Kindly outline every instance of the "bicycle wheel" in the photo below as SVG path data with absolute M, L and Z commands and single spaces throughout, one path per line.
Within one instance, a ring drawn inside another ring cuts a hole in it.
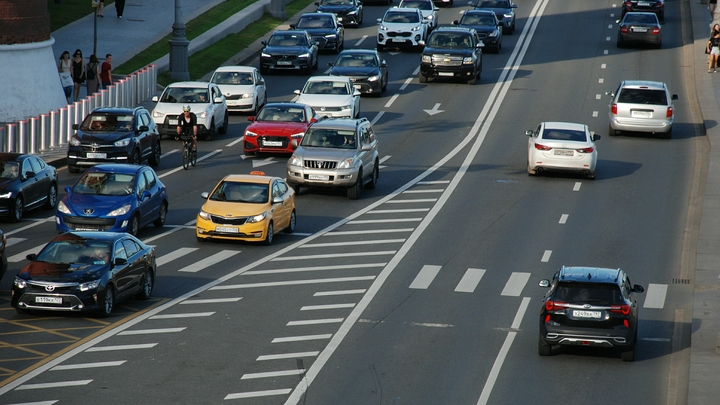
M 197 151 L 195 150 L 193 151 L 191 151 L 191 163 L 193 167 L 195 167 L 197 162 Z
M 190 153 L 188 145 L 187 144 L 183 146 L 182 157 L 182 165 L 185 170 L 187 170 L 189 166 L 190 160 L 190 158 L 189 153 Z

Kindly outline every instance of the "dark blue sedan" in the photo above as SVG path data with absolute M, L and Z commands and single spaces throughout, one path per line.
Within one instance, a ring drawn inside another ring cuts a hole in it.
M 67 187 L 65 196 L 58 204 L 56 214 L 56 227 L 59 232 L 76 231 L 98 231 L 127 232 L 136 236 L 143 226 L 153 223 L 157 227 L 162 227 L 165 223 L 168 207 L 168 197 L 165 185 L 159 179 L 151 167 L 136 165 L 108 164 L 95 166 L 87 170 L 72 187 Z

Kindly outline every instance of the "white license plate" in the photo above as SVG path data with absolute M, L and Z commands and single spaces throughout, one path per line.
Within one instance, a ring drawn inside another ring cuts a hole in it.
M 597 319 L 601 318 L 601 312 L 599 311 L 576 310 L 575 310 L 573 310 L 573 317 L 580 318 L 595 318 Z
M 169 121 L 168 119 L 168 124 L 171 125 L 178 125 L 178 120 L 176 120 L 170 119 Z
M 652 113 L 649 111 L 631 111 L 631 117 L 638 118 L 650 118 L 652 117 Z
M 641 7 L 646 7 L 650 6 L 650 2 L 640 1 L 636 4 Z
M 308 179 L 311 180 L 327 181 L 329 180 L 329 176 L 325 175 L 308 175 Z
M 572 156 L 574 155 L 574 151 L 573 150 L 553 149 L 554 155 L 563 156 Z
M 633 32 L 644 33 L 648 31 L 647 28 L 635 27 L 637 28 L 633 28 Z
M 407 39 L 392 39 L 391 42 L 396 43 L 404 43 L 410 41 Z
M 35 297 L 35 303 L 39 303 L 62 304 L 62 298 L 60 297 L 51 297 L 37 296 L 39 297 Z
M 277 61 L 277 65 L 292 65 L 292 62 L 290 61 Z
M 218 227 L 220 226 L 216 227 L 216 232 L 233 233 L 239 233 L 239 232 L 238 228 L 232 227 Z
M 282 146 L 282 142 L 280 141 L 263 141 L 263 145 L 266 146 L 275 146 L 279 147 Z
M 75 227 L 74 231 L 99 231 L 99 228 L 87 227 Z
M 90 159 L 103 159 L 107 158 L 107 154 L 105 153 L 92 153 L 88 152 L 86 156 Z
M 438 72 L 438 76 L 446 76 L 450 77 L 454 76 L 454 73 L 450 72 Z

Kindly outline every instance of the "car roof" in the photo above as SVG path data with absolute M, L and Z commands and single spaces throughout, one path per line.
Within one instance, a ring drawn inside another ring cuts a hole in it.
M 410 12 L 415 13 L 419 12 L 421 11 L 417 8 L 411 7 L 413 8 L 407 7 L 398 7 L 396 6 L 389 9 L 388 9 L 386 13 L 392 11 Z
M 126 108 L 122 107 L 98 107 L 92 110 L 91 113 L 106 113 L 122 115 L 133 114 L 138 110 L 144 108 L 140 106 L 135 107 L 130 107 Z
M 576 130 L 585 130 L 586 126 L 585 124 L 574 123 L 564 122 L 543 122 L 543 127 L 546 129 L 553 129 Z
M 319 128 L 346 129 L 350 129 L 354 130 L 360 122 L 368 120 L 364 117 L 355 119 L 353 118 L 326 118 L 313 124 L 311 128 Z
M 323 12 L 317 11 L 319 12 L 310 12 L 304 13 L 299 17 L 301 18 L 305 16 L 311 15 L 312 16 L 318 15 L 325 16 L 333 17 L 335 13 Z
M 341 52 L 341 54 L 366 54 L 373 55 L 377 54 L 377 51 L 372 49 L 346 49 Z
M 666 88 L 665 83 L 657 81 L 637 80 L 624 80 L 621 84 L 621 88 L 647 88 L 657 90 L 663 90 Z
M 305 36 L 307 35 L 307 31 L 303 30 L 276 30 L 272 35 L 280 34 L 287 35 L 285 34 L 298 35 Z
M 221 181 L 236 182 L 242 182 L 262 184 L 270 184 L 274 179 L 278 179 L 278 177 L 270 176 L 255 174 L 231 174 L 224 177 Z
M 184 81 L 182 82 L 177 82 L 169 84 L 167 87 L 202 87 L 206 88 L 211 84 L 210 82 L 198 81 Z
M 221 66 L 216 69 L 216 71 L 221 72 L 252 72 L 254 71 L 258 69 L 256 67 L 248 66 Z
M 73 236 L 83 239 L 88 239 L 102 241 L 113 241 L 128 234 L 119 232 L 109 232 L 87 231 L 74 231 L 72 232 L 67 232 L 53 238 L 50 242 L 57 241 L 61 241 L 67 239 L 72 239 Z
M 96 165 L 89 168 L 87 172 L 102 172 L 111 173 L 132 174 L 136 173 L 145 166 L 141 165 L 129 164 L 99 164 L 101 165 Z
M 466 10 L 464 14 L 465 15 L 491 15 L 495 16 L 496 14 L 492 10 L 488 9 L 472 9 L 470 10 Z
M 461 32 L 474 33 L 475 31 L 473 28 L 465 26 L 440 26 L 442 27 L 438 27 L 432 31 L 432 33 L 439 32 L 453 32 L 451 31 L 457 32 Z
M 307 79 L 307 82 L 324 81 L 349 81 L 351 80 L 347 77 L 343 76 L 335 76 L 328 75 L 324 76 L 312 76 Z
M 563 266 L 560 270 L 558 276 L 559 282 L 575 282 L 590 283 L 613 284 L 618 284 L 623 271 L 618 268 L 604 268 L 594 267 L 572 266 Z

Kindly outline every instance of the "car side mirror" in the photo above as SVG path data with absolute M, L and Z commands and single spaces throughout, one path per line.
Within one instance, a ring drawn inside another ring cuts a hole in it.
M 295 150 L 298 146 L 298 141 L 296 139 L 292 139 L 294 140 L 291 140 L 290 144 L 293 150 Z
M 370 143 L 366 143 L 362 145 L 361 150 L 362 151 L 371 151 L 372 149 L 372 144 Z
M 634 286 L 633 284 L 633 288 L 632 290 L 633 292 L 642 293 L 644 292 L 644 287 L 640 286 L 642 285 L 635 284 Z
M 24 179 L 28 179 L 36 177 L 36 173 L 32 171 L 28 171 L 24 173 L 23 176 Z
M 279 204 L 283 203 L 284 200 L 283 200 L 282 196 L 275 196 L 274 198 L 273 196 L 272 203 L 275 204 Z
M 382 21 L 382 18 L 377 18 L 377 22 L 379 25 Z
M 333 62 L 328 62 L 328 66 L 331 67 L 333 66 Z
M 533 136 L 533 130 L 526 130 L 525 135 L 528 136 Z
M 296 29 L 296 24 L 291 24 L 289 25 L 290 29 L 294 29 L 292 30 Z
M 459 25 L 459 20 L 453 20 L 451 24 L 454 25 Z
M 602 138 L 601 137 L 601 136 L 597 134 L 595 134 L 592 139 L 594 140 L 592 141 L 596 141 Z
M 420 40 L 419 42 L 418 40 L 418 45 L 421 46 L 425 46 L 426 44 L 424 40 Z
M 517 4 L 513 4 L 512 3 L 511 8 L 517 8 L 518 7 Z
M 293 93 L 297 95 L 300 95 L 301 94 L 300 91 L 301 90 L 294 90 Z
M 538 284 L 538 286 L 545 288 L 547 288 L 551 285 L 550 284 L 549 280 L 545 279 L 542 279 Z
M 74 124 L 70 127 L 72 127 L 72 129 L 77 130 L 79 129 L 79 124 Z
M 126 258 L 115 258 L 114 261 L 114 265 L 126 265 L 128 262 Z
M 214 99 L 214 103 L 219 104 L 223 102 L 223 97 L 215 97 Z
M 478 48 L 482 48 L 486 45 L 483 44 L 485 43 L 481 41 L 477 43 L 475 47 Z
M 208 199 L 209 195 L 209 192 L 203 192 L 200 194 L 201 198 L 206 199 Z
M 26 259 L 30 261 L 34 261 L 37 256 L 37 254 L 33 253 L 32 254 L 28 254 L 26 257 Z
M 361 93 L 358 89 L 354 89 L 353 96 L 360 96 L 361 94 Z
M 72 187 L 70 186 L 66 186 L 64 189 L 66 193 L 69 193 L 71 191 Z
M 158 96 L 156 95 L 152 97 L 151 100 L 151 101 L 155 102 L 158 102 L 159 100 Z
M 380 67 L 387 67 L 387 64 L 385 60 L 382 60 L 380 64 Z
M 679 98 L 677 94 L 673 94 L 671 98 L 673 100 L 678 100 Z
M 140 199 L 140 201 L 144 201 L 146 199 L 150 199 L 151 197 L 151 193 L 148 191 L 146 190 L 142 192 Z
M 313 117 L 310 119 L 310 123 L 314 123 L 318 121 L 319 120 L 315 117 Z
M 140 126 L 139 129 L 140 132 L 147 132 L 149 129 L 149 127 L 144 125 L 142 126 Z
M 255 120 L 255 116 L 248 116 L 247 120 L 251 122 L 254 122 Z
M 266 40 L 262 40 L 261 43 L 261 44 L 265 46 L 267 45 L 267 41 Z

